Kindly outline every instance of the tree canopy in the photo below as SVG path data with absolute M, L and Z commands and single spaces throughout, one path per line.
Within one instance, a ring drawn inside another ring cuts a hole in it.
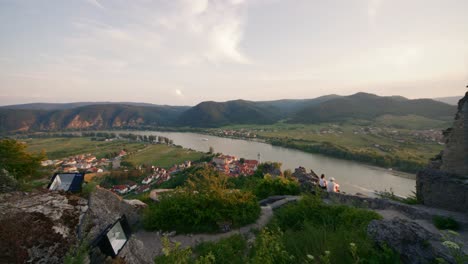
M 30 153 L 26 151 L 27 145 L 21 142 L 11 139 L 0 139 L 0 170 L 3 169 L 7 171 L 17 179 L 19 179 L 36 174 L 41 165 L 40 166 L 40 162 L 46 158 L 45 151 L 38 154 Z

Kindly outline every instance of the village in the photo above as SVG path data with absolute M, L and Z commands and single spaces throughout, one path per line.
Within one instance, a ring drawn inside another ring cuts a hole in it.
M 150 170 L 151 174 L 145 177 L 139 182 L 128 181 L 124 184 L 114 185 L 110 190 L 120 195 L 126 195 L 130 193 L 141 194 L 149 191 L 154 188 L 171 179 L 173 175 L 183 170 L 197 165 L 205 164 L 207 163 L 194 163 L 191 161 L 185 161 L 184 163 L 175 165 L 168 169 L 152 166 Z M 213 165 L 216 170 L 230 177 L 249 176 L 253 175 L 257 169 L 259 162 L 256 160 L 248 160 L 241 158 L 239 159 L 234 156 L 226 155 L 221 155 L 214 156 L 210 164 Z M 142 170 L 141 166 L 138 169 Z
M 125 150 L 121 150 L 117 157 L 112 159 L 104 158 L 98 159 L 93 155 L 89 153 L 77 155 L 55 160 L 46 160 L 41 162 L 42 167 L 53 167 L 57 171 L 68 173 L 83 171 L 87 173 L 102 173 L 108 170 L 109 167 L 115 159 L 119 159 L 127 154 Z
M 105 177 L 111 172 L 116 171 L 128 172 L 129 168 L 124 167 L 120 167 L 120 162 L 128 153 L 122 149 L 115 158 L 98 158 L 94 155 L 90 153 L 77 155 L 55 160 L 46 160 L 41 163 L 42 166 L 53 168 L 55 172 L 64 173 L 78 173 L 78 172 Z M 136 170 L 140 171 L 143 176 L 130 179 L 108 187 L 108 189 L 117 194 L 123 196 L 130 194 L 139 194 L 148 192 L 172 178 L 174 174 L 196 165 L 200 165 L 202 163 L 195 163 L 189 160 L 179 164 L 174 164 L 171 168 L 167 169 L 160 167 L 153 166 L 144 169 L 142 165 L 137 165 Z M 209 164 L 218 171 L 230 177 L 249 176 L 253 175 L 257 169 L 259 164 L 258 160 L 250 160 L 228 155 L 219 154 L 213 157 Z M 119 166 L 114 166 L 117 162 Z M 203 164 L 208 164 L 204 161 Z

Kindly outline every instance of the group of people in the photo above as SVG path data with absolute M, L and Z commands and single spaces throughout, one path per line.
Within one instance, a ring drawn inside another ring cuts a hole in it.
M 340 192 L 339 188 L 339 184 L 337 183 L 336 182 L 334 177 L 331 177 L 327 183 L 327 181 L 324 174 L 322 174 L 319 181 L 319 187 L 327 191 L 328 192 Z

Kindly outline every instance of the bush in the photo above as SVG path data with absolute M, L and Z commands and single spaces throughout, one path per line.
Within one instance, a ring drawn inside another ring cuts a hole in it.
M 255 188 L 255 192 L 256 196 L 260 199 L 264 199 L 270 196 L 277 195 L 296 195 L 300 193 L 300 186 L 298 182 L 294 180 L 283 177 L 279 177 L 273 178 L 267 174 L 258 184 Z
M 174 192 L 163 194 L 158 204 L 150 204 L 144 213 L 144 225 L 147 230 L 156 230 L 175 231 L 184 233 L 195 232 L 214 232 L 219 230 L 219 224 L 223 222 L 228 222 L 233 227 L 239 227 L 254 222 L 258 217 L 260 213 L 260 208 L 256 198 L 252 193 L 236 190 L 228 190 L 226 179 L 208 168 L 200 169 L 195 175 L 191 175 L 185 186 L 181 188 L 177 188 Z
M 293 261 L 294 257 L 287 252 L 285 247 L 283 243 L 283 235 L 282 231 L 278 228 L 264 228 L 257 237 L 253 251 L 252 262 L 253 264 L 276 263 L 280 264 L 285 263 L 296 263 Z
M 247 242 L 241 235 L 237 234 L 230 237 L 221 240 L 215 243 L 213 242 L 208 242 L 202 243 L 197 246 L 194 251 L 201 257 L 207 256 L 211 254 L 214 258 L 214 263 L 223 264 L 225 263 L 242 264 L 246 262 L 244 255 L 247 248 Z
M 26 178 L 26 177 L 37 176 L 38 171 L 41 167 L 41 161 L 46 159 L 46 155 L 44 151 L 38 154 L 26 152 L 27 145 L 12 139 L 0 139 L 0 170 L 5 170 L 17 180 L 22 180 Z
M 324 205 L 318 197 L 306 196 L 302 200 L 295 204 L 288 205 L 277 210 L 272 225 L 277 226 L 284 232 L 283 238 L 283 242 L 287 251 L 291 254 L 298 263 L 307 263 L 307 255 L 314 256 L 317 258 L 330 258 L 330 263 L 353 263 L 355 256 L 350 249 L 350 244 L 355 245 L 355 252 L 360 258 L 362 263 L 398 263 L 399 259 L 398 255 L 390 250 L 379 250 L 367 236 L 367 226 L 370 221 L 381 218 L 376 212 L 344 206 L 336 206 Z M 327 251 L 331 253 L 324 254 Z
M 163 250 L 163 255 L 155 257 L 155 263 L 164 263 L 173 264 L 171 263 L 178 264 L 185 264 L 190 262 L 192 252 L 190 248 L 186 248 L 184 249 L 180 248 L 180 243 L 175 243 L 173 246 L 167 237 L 163 237 L 162 239 L 163 247 L 162 252 Z
M 448 230 L 446 229 L 453 230 L 457 231 L 460 227 L 459 223 L 454 220 L 453 218 L 449 217 L 438 216 L 434 216 L 433 221 L 434 224 L 438 229 L 443 230 Z

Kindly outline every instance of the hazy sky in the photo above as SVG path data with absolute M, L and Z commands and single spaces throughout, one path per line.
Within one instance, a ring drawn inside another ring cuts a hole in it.
M 205 100 L 223 101 L 232 99 L 265 100 L 287 98 L 309 98 L 332 93 L 344 95 L 362 91 L 384 95 L 401 95 L 412 98 L 463 95 L 468 81 L 468 0 L 198 0 L 0 0 L 0 105 L 31 102 L 114 101 L 133 101 L 177 105 L 192 105 Z

